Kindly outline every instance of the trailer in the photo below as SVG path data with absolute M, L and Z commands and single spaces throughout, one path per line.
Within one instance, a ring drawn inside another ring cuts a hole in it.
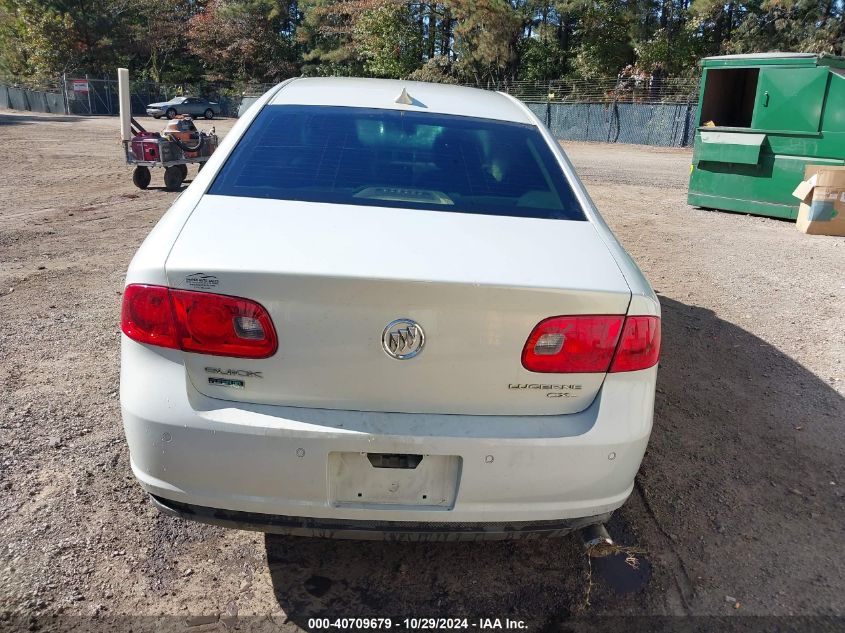
M 184 116 L 170 122 L 163 133 L 152 133 L 145 130 L 134 118 L 130 118 L 133 135 L 130 141 L 123 141 L 124 153 L 127 164 L 134 166 L 132 181 L 139 189 L 146 189 L 151 181 L 150 168 L 160 167 L 164 169 L 164 178 L 165 188 L 170 191 L 177 191 L 188 176 L 188 164 L 198 164 L 198 172 L 218 146 L 218 138 L 214 132 L 208 133 L 198 131 L 190 117 Z M 174 126 L 181 129 L 173 130 Z
M 131 117 L 129 95 L 129 83 L 128 70 L 120 68 L 118 72 L 121 137 L 126 163 L 134 167 L 132 178 L 134 184 L 141 189 L 147 189 L 152 179 L 150 168 L 164 168 L 164 187 L 169 191 L 178 191 L 187 177 L 189 164 L 197 164 L 199 171 L 218 146 L 219 140 L 213 129 L 210 133 L 199 131 L 195 126 L 191 117 L 185 115 L 169 122 L 161 133 L 149 132 Z
M 762 53 L 704 58 L 688 198 L 689 205 L 788 219 L 797 218 L 799 201 L 791 194 L 804 178 L 806 165 L 842 166 L 845 162 L 845 58 L 813 53 Z

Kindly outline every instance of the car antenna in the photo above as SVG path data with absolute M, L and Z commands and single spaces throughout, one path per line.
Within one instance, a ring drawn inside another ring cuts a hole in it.
M 395 103 L 407 105 L 413 105 L 414 101 L 412 97 L 408 94 L 407 89 L 403 87 L 402 91 L 395 100 Z

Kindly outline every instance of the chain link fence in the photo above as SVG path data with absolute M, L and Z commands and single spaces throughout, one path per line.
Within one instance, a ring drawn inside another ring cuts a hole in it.
M 59 82 L 27 81 L 12 77 L 0 76 L 0 108 L 47 113 L 65 114 L 66 112 Z
M 564 140 L 635 144 L 674 147 L 685 147 L 692 143 L 695 126 L 697 103 L 675 104 L 641 104 L 623 103 L 607 104 L 583 103 L 527 102 L 528 106 L 550 129 L 557 139 Z
M 502 91 L 522 99 L 560 140 L 572 140 L 682 147 L 690 144 L 694 133 L 698 94 L 698 79 L 614 78 L 608 79 L 565 79 L 543 82 L 489 82 L 475 87 Z M 108 78 L 64 77 L 51 84 L 33 87 L 0 82 L 0 108 L 83 115 L 117 115 L 119 109 L 117 80 Z M 249 84 L 238 86 L 209 83 L 164 84 L 134 80 L 131 84 L 131 107 L 133 116 L 145 115 L 147 104 L 166 101 L 177 96 L 195 96 L 206 97 L 220 104 L 223 116 L 236 117 L 274 84 Z
M 697 101 L 699 80 L 694 78 L 625 77 L 623 78 L 606 78 L 584 79 L 574 78 L 544 81 L 486 82 L 476 84 L 464 84 L 469 86 L 505 92 L 527 102 L 596 103 L 646 103 L 650 104 L 665 103 L 684 103 Z
M 112 116 L 119 114 L 118 84 L 116 79 L 83 77 L 63 77 L 51 82 L 23 82 L 14 78 L 0 77 L 0 108 L 60 114 L 71 114 L 87 116 L 97 115 Z M 248 99 L 247 105 L 275 84 L 248 84 L 244 86 L 233 86 L 228 84 L 200 83 L 165 84 L 148 81 L 132 81 L 130 85 L 130 104 L 133 117 L 145 115 L 147 104 L 166 101 L 179 96 L 194 96 L 205 97 L 220 104 L 223 116 L 237 117 L 243 100 Z
M 555 136 L 562 140 L 572 140 L 682 147 L 691 145 L 694 132 L 698 98 L 698 79 L 688 78 L 663 79 L 650 77 L 642 77 L 609 79 L 566 79 L 543 82 L 515 82 L 477 86 L 511 94 L 524 101 L 537 116 L 545 122 Z
M 175 84 L 165 84 L 147 81 L 132 81 L 130 85 L 130 99 L 131 111 L 134 116 L 145 115 L 148 104 L 168 101 L 173 98 L 181 96 L 205 97 L 220 104 L 223 116 L 237 116 L 242 94 L 238 89 L 231 86 L 204 82 Z M 61 83 L 68 113 L 83 115 L 115 115 L 119 114 L 118 83 L 116 79 L 96 79 L 86 78 L 64 78 Z

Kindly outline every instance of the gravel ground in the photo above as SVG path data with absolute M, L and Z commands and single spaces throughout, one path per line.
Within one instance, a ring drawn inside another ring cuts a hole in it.
M 124 616 L 152 616 L 131 622 L 133 630 L 189 627 L 194 630 L 269 624 L 286 629 L 308 628 L 310 617 L 394 616 L 508 617 L 525 620 L 531 630 L 554 629 L 567 617 L 582 615 L 845 615 L 844 504 L 845 388 L 845 238 L 804 236 L 787 222 L 694 209 L 684 203 L 690 156 L 687 150 L 567 143 L 566 148 L 604 216 L 659 292 L 664 310 L 664 340 L 653 437 L 632 497 L 608 526 L 618 541 L 637 548 L 639 568 L 586 559 L 577 538 L 497 543 L 440 544 L 368 543 L 285 538 L 191 524 L 158 515 L 131 476 L 118 408 L 118 316 L 124 272 L 135 249 L 177 194 L 163 191 L 159 170 L 149 191 L 135 190 L 117 142 L 117 119 L 64 117 L 0 112 L 0 612 L 0 628 L 127 627 Z M 217 131 L 228 131 L 231 121 L 219 121 Z

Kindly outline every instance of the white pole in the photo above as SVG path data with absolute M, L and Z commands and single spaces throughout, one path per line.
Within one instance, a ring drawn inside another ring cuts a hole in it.
M 131 111 L 129 85 L 129 71 L 125 68 L 118 68 L 119 99 L 120 126 L 121 130 L 121 140 L 126 141 L 130 141 L 132 137 L 130 117 L 131 119 Z

